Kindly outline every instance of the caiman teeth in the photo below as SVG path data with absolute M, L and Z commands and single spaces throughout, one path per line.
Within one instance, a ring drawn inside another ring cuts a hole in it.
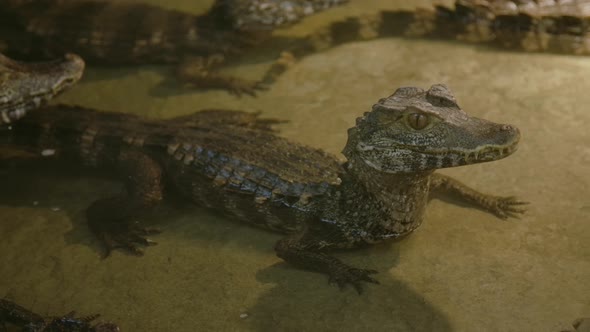
M 483 161 L 488 161 L 500 159 L 505 157 L 513 153 L 517 147 L 516 143 L 512 145 L 505 147 L 491 146 L 487 146 L 475 151 L 469 152 L 464 154 L 465 161 L 468 163 Z

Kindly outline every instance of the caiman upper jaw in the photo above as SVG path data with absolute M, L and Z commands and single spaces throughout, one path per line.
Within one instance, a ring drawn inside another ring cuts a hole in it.
M 82 58 L 75 54 L 69 53 L 62 59 L 47 63 L 49 67 L 47 75 L 53 75 L 56 79 L 52 89 L 53 96 L 62 92 L 67 88 L 74 84 L 82 77 L 85 67 L 85 63 Z M 56 73 L 62 73 L 57 75 Z
M 504 142 L 490 142 L 483 144 L 471 149 L 461 149 L 431 150 L 426 149 L 423 153 L 435 155 L 441 154 L 447 156 L 447 158 L 454 159 L 451 165 L 445 165 L 442 167 L 448 167 L 492 161 L 504 158 L 510 155 L 516 151 L 518 147 L 518 143 L 520 139 L 520 133 L 517 127 L 509 125 L 499 125 L 499 136 L 503 136 Z
M 496 123 L 467 115 L 458 105 L 450 90 L 443 85 L 434 85 L 428 90 L 409 87 L 399 89 L 391 96 L 380 100 L 371 110 L 358 119 L 356 126 L 349 130 L 349 139 L 343 153 L 348 159 L 361 161 L 379 172 L 392 173 L 404 173 L 433 171 L 438 169 L 491 161 L 501 159 L 515 152 L 521 134 L 515 126 Z
M 61 59 L 43 62 L 31 63 L 16 61 L 8 58 L 0 54 L 0 123 L 10 123 L 23 117 L 27 112 L 44 104 L 74 84 L 82 77 L 85 66 L 84 60 L 75 54 L 67 54 Z
M 63 65 L 67 67 L 69 73 L 70 73 L 72 78 L 76 81 L 81 78 L 85 68 L 85 63 L 83 59 L 79 56 L 75 54 L 71 53 L 67 53 L 64 57 L 65 61 Z

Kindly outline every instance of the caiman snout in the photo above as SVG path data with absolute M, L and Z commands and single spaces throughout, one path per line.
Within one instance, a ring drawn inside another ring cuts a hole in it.
M 520 138 L 520 132 L 518 128 L 509 124 L 500 124 L 477 118 L 472 118 L 472 121 L 470 122 L 468 127 L 472 128 L 471 132 L 473 136 L 467 139 L 468 142 L 470 140 L 478 146 L 485 145 L 511 145 L 517 143 Z M 466 147 L 469 145 L 466 141 Z
M 83 59 L 79 56 L 75 54 L 71 53 L 64 54 L 64 62 L 61 67 L 66 71 L 70 73 L 68 78 L 74 83 L 81 78 L 85 68 L 85 63 Z
M 50 61 L 38 62 L 23 62 L 14 60 L 0 54 L 0 124 L 10 123 L 21 118 L 28 112 L 43 105 L 54 97 L 67 89 L 78 81 L 82 76 L 85 65 L 83 59 L 74 54 L 66 54 L 62 58 Z
M 520 132 L 518 128 L 512 125 L 508 124 L 503 124 L 498 126 L 497 133 L 499 135 L 503 135 L 501 136 L 506 137 L 508 145 L 509 144 L 514 144 L 518 142 L 520 138 Z

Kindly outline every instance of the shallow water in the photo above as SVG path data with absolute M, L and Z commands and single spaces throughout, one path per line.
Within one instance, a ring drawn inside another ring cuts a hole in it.
M 167 203 L 146 221 L 165 230 L 140 259 L 117 251 L 105 261 L 99 258 L 100 247 L 86 226 L 83 210 L 95 199 L 118 192 L 120 185 L 115 180 L 72 170 L 24 168 L 0 174 L 0 262 L 0 295 L 42 314 L 57 315 L 76 309 L 80 315 L 102 313 L 101 319 L 118 322 L 124 331 L 557 331 L 568 328 L 574 319 L 590 315 L 590 136 L 586 123 L 590 123 L 590 57 L 504 52 L 466 44 L 393 38 L 347 44 L 303 59 L 258 97 L 233 98 L 224 92 L 176 92 L 174 83 L 166 83 L 170 68 L 153 66 L 125 69 L 89 69 L 83 81 L 58 100 L 85 106 L 167 118 L 211 107 L 262 111 L 262 115 L 291 121 L 279 127 L 284 137 L 338 154 L 346 142 L 346 129 L 379 98 L 390 95 L 397 87 L 411 85 L 426 88 L 435 83 L 449 84 L 463 109 L 473 116 L 518 126 L 522 134 L 519 152 L 501 161 L 442 171 L 488 193 L 517 196 L 531 202 L 528 212 L 520 219 L 501 220 L 477 209 L 440 200 L 431 201 L 422 226 L 402 241 L 336 254 L 352 265 L 378 269 L 380 285 L 368 285 L 360 297 L 351 287 L 340 292 L 325 276 L 291 268 L 274 255 L 273 245 L 280 236 L 219 217 L 199 208 Z M 299 35 L 340 17 L 397 6 L 395 1 L 376 0 L 353 4 L 317 15 L 282 33 Z M 242 76 L 257 77 L 273 59 L 262 55 L 258 61 L 244 63 L 228 70 Z M 166 6 L 192 10 L 190 1 L 167 1 Z

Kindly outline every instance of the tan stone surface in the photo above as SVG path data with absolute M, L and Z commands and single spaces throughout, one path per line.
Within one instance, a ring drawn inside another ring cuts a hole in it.
M 126 69 L 90 69 L 81 83 L 59 101 L 166 118 L 213 106 L 262 111 L 264 115 L 291 120 L 280 128 L 286 137 L 339 154 L 346 140 L 346 129 L 379 98 L 391 94 L 398 86 L 446 83 L 453 89 L 461 106 L 472 115 L 519 126 L 523 135 L 520 150 L 506 160 L 444 171 L 484 191 L 501 195 L 516 195 L 531 202 L 530 209 L 521 219 L 500 220 L 479 210 L 438 200 L 431 201 L 423 226 L 407 238 L 396 243 L 336 254 L 351 264 L 378 269 L 381 285 L 368 285 L 363 295 L 328 285 L 325 276 L 293 269 L 276 257 L 271 247 L 280 236 L 236 223 L 195 207 L 166 204 L 146 221 L 162 228 L 165 233 L 155 238 L 160 244 L 147 250 L 145 257 L 137 258 L 117 252 L 109 259 L 100 260 L 98 243 L 85 226 L 84 210 L 93 200 L 117 192 L 121 186 L 114 180 L 83 171 L 57 170 L 53 167 L 3 169 L 0 179 L 0 294 L 42 314 L 60 314 L 75 309 L 81 314 L 101 313 L 104 319 L 120 322 L 123 331 L 557 331 L 570 327 L 573 319 L 590 315 L 590 111 L 590 58 L 505 52 L 456 43 L 385 39 L 345 45 L 304 59 L 259 98 L 234 98 L 223 92 L 177 92 L 175 83 L 166 81 L 169 67 L 146 67 Z M 375 0 L 319 15 L 290 31 L 296 34 L 329 18 L 385 7 L 386 0 Z M 268 65 L 272 55 L 266 60 L 229 69 L 241 75 L 255 77 Z

